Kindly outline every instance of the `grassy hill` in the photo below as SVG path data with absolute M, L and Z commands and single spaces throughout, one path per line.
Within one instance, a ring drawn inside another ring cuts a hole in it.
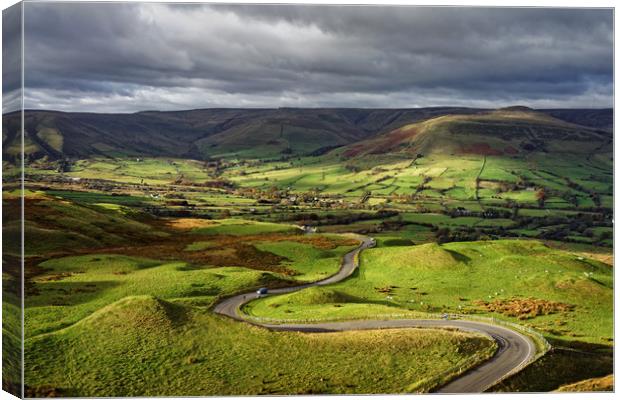
M 488 338 L 473 334 L 439 330 L 388 330 L 377 332 L 352 332 L 328 334 L 277 333 L 243 324 L 213 315 L 209 308 L 217 299 L 265 286 L 288 284 L 284 279 L 313 280 L 335 272 L 344 253 L 358 242 L 343 235 L 302 235 L 290 225 L 236 219 L 224 220 L 176 219 L 137 221 L 125 209 L 96 206 L 92 202 L 116 200 L 76 193 L 74 201 L 29 192 L 27 198 L 34 212 L 29 223 L 45 224 L 50 231 L 63 229 L 59 221 L 73 227 L 68 233 L 92 237 L 98 243 L 81 242 L 87 249 L 74 246 L 71 236 L 59 236 L 56 242 L 62 250 L 80 250 L 70 255 L 61 255 L 48 246 L 33 247 L 38 255 L 26 265 L 25 335 L 26 393 L 31 396 L 223 395 L 228 394 L 395 393 L 430 390 L 429 382 L 457 363 L 466 368 L 492 355 L 495 346 Z M 294 273 L 286 276 L 270 270 L 272 262 Z M 149 239 L 136 235 L 140 230 L 161 234 Z M 252 261 L 258 255 L 258 265 L 245 267 L 239 263 Z M 337 296 L 330 296 L 331 301 L 343 300 Z M 313 302 L 325 301 L 324 295 Z
M 246 305 L 247 312 L 255 316 L 302 320 L 310 318 L 341 319 L 400 314 L 404 316 L 428 312 L 437 313 L 450 312 L 488 315 L 532 326 L 559 342 L 579 341 L 606 345 L 613 341 L 613 271 L 610 266 L 597 261 L 550 248 L 537 241 L 501 240 L 497 241 L 452 243 L 441 245 L 432 243 L 415 246 L 398 246 L 382 247 L 365 251 L 362 255 L 360 269 L 351 279 L 327 288 L 315 288 L 285 295 L 268 297 Z
M 515 157 L 523 157 L 535 152 L 540 153 L 567 153 L 590 154 L 605 146 L 607 150 L 611 149 L 611 134 L 603 130 L 585 127 L 560 120 L 544 113 L 521 107 L 510 108 L 468 115 L 446 115 L 403 126 L 384 134 L 350 145 L 341 154 L 348 158 L 390 153 L 405 154 L 412 156 L 434 154 L 446 154 L 457 156 L 470 154 Z
M 52 111 L 26 110 L 25 115 L 25 149 L 28 159 L 88 158 L 95 156 L 132 156 L 136 157 L 157 156 L 202 159 L 208 157 L 251 158 L 269 158 L 301 154 L 320 154 L 334 147 L 348 145 L 375 135 L 392 131 L 413 123 L 444 115 L 467 115 L 485 110 L 448 107 L 414 109 L 211 109 L 165 112 L 149 111 L 127 114 L 71 113 Z M 611 110 L 549 110 L 544 112 L 575 123 L 609 130 Z M 3 160 L 14 160 L 20 151 L 19 130 L 20 113 L 10 113 L 3 116 Z
M 225 319 L 197 309 L 172 303 L 152 296 L 127 296 L 104 307 L 66 329 L 30 338 L 25 341 L 26 373 L 25 371 L 26 395 L 34 397 L 58 396 L 69 397 L 108 396 L 180 396 L 285 394 L 398 393 L 429 390 L 422 384 L 461 362 L 466 367 L 492 355 L 495 345 L 487 338 L 477 334 L 439 330 L 391 330 L 314 334 L 290 332 L 274 332 Z
M 68 252 L 80 249 L 124 244 L 129 241 L 133 243 L 145 243 L 169 235 L 138 220 L 145 215 L 121 207 L 110 209 L 108 204 L 102 202 L 92 204 L 82 203 L 78 204 L 39 192 L 29 192 L 25 199 L 26 206 L 24 226 L 25 242 L 25 256 L 36 256 L 51 252 Z M 11 240 L 7 240 L 3 249 L 6 254 L 19 254 L 20 248 L 19 235 L 21 223 L 19 216 L 20 199 L 17 193 L 4 193 L 3 206 L 7 213 L 4 219 L 3 231 Z M 107 196 L 101 194 L 99 201 Z
M 565 385 L 613 373 L 613 267 L 579 255 L 550 248 L 537 241 L 500 240 L 496 241 L 450 243 L 442 245 L 432 243 L 414 246 L 387 246 L 380 243 L 378 248 L 367 250 L 362 254 L 360 268 L 350 279 L 328 287 L 316 287 L 289 294 L 265 297 L 245 305 L 243 310 L 252 317 L 274 322 L 278 320 L 301 321 L 364 319 L 426 318 L 445 312 L 497 318 L 533 328 L 544 335 L 555 348 L 531 366 L 493 387 L 490 391 L 509 392 L 538 392 L 555 390 Z M 563 390 L 592 390 L 609 388 L 609 384 L 587 381 Z

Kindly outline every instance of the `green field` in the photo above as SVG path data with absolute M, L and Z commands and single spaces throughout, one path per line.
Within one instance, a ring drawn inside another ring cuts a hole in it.
M 278 281 L 278 277 L 270 273 L 234 267 L 214 268 L 198 268 L 182 263 L 167 263 L 153 260 L 132 258 L 118 255 L 99 254 L 95 255 L 68 257 L 46 261 L 38 266 L 43 272 L 33 280 L 35 293 L 27 297 L 25 320 L 27 337 L 57 330 L 73 324 L 105 306 L 130 295 L 148 295 L 198 306 L 209 306 L 217 299 L 247 288 L 259 287 L 273 281 Z
M 103 193 L 93 192 L 60 191 L 49 190 L 45 192 L 46 194 L 77 202 L 89 204 L 96 204 L 105 203 L 129 206 L 140 206 L 143 202 L 147 200 L 145 197 L 139 197 L 127 195 L 112 195 Z
M 121 182 L 155 184 L 170 184 L 183 179 L 196 182 L 209 179 L 209 175 L 204 169 L 203 164 L 197 161 L 180 159 L 134 158 L 98 159 L 79 160 L 73 169 L 66 175 L 76 178 L 93 178 L 104 179 Z
M 325 194 L 336 194 L 348 197 L 360 196 L 366 190 L 377 196 L 417 195 L 422 198 L 441 199 L 456 201 L 477 200 L 477 193 L 481 200 L 492 200 L 496 202 L 516 200 L 526 205 L 536 206 L 535 192 L 525 188 L 505 191 L 505 187 L 511 184 L 518 184 L 520 178 L 517 171 L 531 171 L 523 176 L 533 187 L 540 186 L 563 193 L 567 191 L 565 177 L 580 183 L 585 190 L 591 190 L 610 195 L 611 177 L 603 173 L 595 166 L 585 165 L 573 169 L 574 159 L 545 157 L 522 160 L 488 156 L 484 157 L 464 156 L 457 158 L 440 155 L 425 157 L 411 165 L 411 159 L 391 160 L 379 160 L 370 165 L 360 165 L 360 172 L 352 172 L 342 167 L 342 161 L 332 154 L 315 160 L 301 159 L 285 164 L 266 164 L 261 168 L 240 170 L 233 168 L 226 172 L 223 176 L 244 187 L 267 189 L 273 186 L 281 188 L 291 187 L 294 192 L 318 191 Z M 577 190 L 568 190 L 570 194 L 575 194 L 579 205 L 585 207 L 592 206 L 587 193 Z M 476 180 L 478 176 L 486 189 L 476 190 Z M 417 191 L 424 178 L 429 181 L 424 184 L 425 190 Z
M 252 235 L 272 233 L 295 233 L 300 231 L 296 226 L 271 223 L 244 220 L 240 219 L 230 219 L 228 220 L 213 220 L 211 225 L 201 228 L 197 228 L 192 231 L 195 233 L 213 235 Z
M 295 279 L 302 281 L 315 281 L 323 279 L 336 273 L 340 265 L 342 255 L 356 247 L 357 246 L 339 246 L 333 249 L 321 249 L 309 244 L 304 244 L 282 241 L 284 242 L 259 242 L 256 247 L 260 250 L 269 252 L 289 259 L 286 265 L 296 271 Z
M 287 295 L 269 297 L 249 303 L 244 309 L 250 316 L 292 320 L 361 318 L 365 315 L 379 316 L 383 314 L 408 316 L 412 313 L 453 313 L 486 315 L 531 326 L 552 339 L 563 341 L 581 341 L 607 345 L 613 340 L 613 272 L 610 266 L 594 260 L 551 249 L 536 241 L 495 241 L 490 242 L 451 243 L 443 245 L 395 246 L 367 250 L 362 254 L 360 270 L 350 280 L 324 288 L 314 288 Z M 538 301 L 541 311 L 526 312 L 527 300 Z M 552 308 L 552 302 L 572 306 L 572 310 Z M 498 306 L 495 311 L 489 311 L 482 302 Z M 504 304 L 507 308 L 505 312 L 501 311 Z
M 70 328 L 26 340 L 26 384 L 30 394 L 48 395 L 51 387 L 62 396 L 150 396 L 355 393 L 401 393 L 407 391 L 425 391 L 424 382 L 460 362 L 466 366 L 491 354 L 493 347 L 487 338 L 470 334 L 431 330 L 406 330 L 366 331 L 325 334 L 277 333 L 213 316 L 207 311 L 167 302 L 151 296 L 130 296 L 104 307 Z

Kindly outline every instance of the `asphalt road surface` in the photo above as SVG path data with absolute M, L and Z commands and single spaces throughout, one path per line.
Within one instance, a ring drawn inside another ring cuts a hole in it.
M 536 353 L 535 345 L 530 338 L 517 332 L 501 326 L 475 321 L 461 320 L 423 320 L 400 319 L 396 320 L 361 320 L 304 324 L 265 324 L 252 321 L 250 323 L 273 330 L 286 331 L 319 332 L 399 328 L 454 328 L 466 331 L 481 333 L 490 337 L 498 343 L 498 350 L 492 358 L 454 379 L 436 391 L 440 393 L 480 393 L 507 376 L 513 371 L 529 361 Z M 293 292 L 309 287 L 327 285 L 341 281 L 351 275 L 358 266 L 354 259 L 361 251 L 374 245 L 372 239 L 363 236 L 361 245 L 344 256 L 340 270 L 335 274 L 323 280 L 292 287 L 273 289 L 269 290 L 268 295 L 274 295 Z M 241 321 L 245 321 L 239 310 L 242 305 L 259 297 L 255 292 L 251 292 L 226 299 L 216 305 L 213 310 L 219 314 Z

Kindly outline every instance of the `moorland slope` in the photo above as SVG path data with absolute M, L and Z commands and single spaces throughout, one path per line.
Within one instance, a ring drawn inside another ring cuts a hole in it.
M 410 124 L 443 116 L 449 116 L 444 122 L 453 121 L 455 117 L 483 113 L 488 110 L 451 107 L 409 109 L 299 109 L 291 108 L 269 109 L 204 109 L 167 112 L 147 111 L 130 114 L 77 113 L 40 110 L 27 110 L 24 115 L 25 123 L 25 152 L 28 159 L 88 158 L 95 156 L 161 156 L 200 159 L 211 157 L 270 158 L 290 155 L 321 154 L 335 147 L 347 145 L 384 133 L 392 132 L 386 137 L 400 136 L 409 131 Z M 555 116 L 557 122 L 552 124 L 555 131 L 563 125 L 558 121 L 567 121 L 575 125 L 583 125 L 602 132 L 611 132 L 612 109 L 596 110 L 545 110 L 537 113 L 542 119 L 551 120 L 543 116 Z M 20 113 L 10 113 L 3 116 L 3 160 L 14 160 L 20 151 Z M 462 120 L 473 124 L 480 116 Z M 526 120 L 519 123 L 534 123 L 539 126 L 539 122 Z

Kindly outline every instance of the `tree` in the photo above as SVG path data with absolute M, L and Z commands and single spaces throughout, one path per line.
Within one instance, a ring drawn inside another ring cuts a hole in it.
M 441 244 L 445 243 L 450 241 L 451 237 L 450 233 L 451 233 L 449 228 L 439 228 L 435 233 L 435 235 L 436 243 Z
M 592 200 L 597 207 L 600 207 L 601 205 L 601 198 L 598 192 L 591 192 L 590 196 Z
M 536 191 L 536 200 L 538 201 L 539 207 L 543 208 L 545 204 L 546 198 L 547 200 L 547 195 L 544 188 L 541 188 Z

